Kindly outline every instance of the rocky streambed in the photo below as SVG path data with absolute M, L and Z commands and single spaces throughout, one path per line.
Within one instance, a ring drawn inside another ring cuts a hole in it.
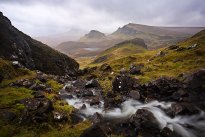
M 149 83 L 141 85 L 137 80 L 124 73 L 122 73 L 113 80 L 112 85 L 113 89 L 104 96 L 103 92 L 97 80 L 93 79 L 89 81 L 81 80 L 69 81 L 59 93 L 59 97 L 64 99 L 71 105 L 76 108 L 76 114 L 83 120 L 87 119 L 92 121 L 93 125 L 82 133 L 81 137 L 106 137 L 112 134 L 121 135 L 128 137 L 135 137 L 139 135 L 146 137 L 205 137 L 205 92 L 204 88 L 205 80 L 205 71 L 203 69 L 195 73 L 183 76 L 183 80 L 179 80 L 172 78 L 163 77 Z

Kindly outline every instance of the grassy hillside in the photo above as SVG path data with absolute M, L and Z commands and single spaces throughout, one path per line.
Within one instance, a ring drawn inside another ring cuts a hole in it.
M 101 53 L 96 58 L 93 62 L 93 64 L 96 64 L 105 62 L 116 59 L 130 55 L 137 53 L 142 53 L 146 51 L 147 49 L 147 47 L 142 39 L 135 38 L 135 39 L 125 41 L 115 45 L 115 46 L 112 47 L 108 49 Z
M 136 76 L 139 78 L 140 82 L 145 83 L 154 79 L 156 79 L 162 76 L 177 77 L 181 76 L 184 73 L 189 73 L 197 70 L 201 68 L 205 68 L 205 30 L 203 30 L 192 37 L 179 43 L 174 46 L 178 46 L 177 49 L 166 48 L 162 48 L 157 50 L 150 51 L 146 50 L 145 49 L 143 53 L 138 53 L 127 56 L 122 57 L 115 59 L 114 56 L 110 58 L 105 62 L 108 64 L 112 67 L 113 74 L 108 73 L 104 74 L 98 68 L 97 71 L 93 72 L 95 75 L 99 75 L 100 81 L 104 88 L 108 90 L 111 88 L 111 79 L 116 75 L 117 75 L 122 68 L 129 70 L 130 65 L 133 64 L 137 65 L 142 63 L 144 67 L 142 69 L 142 74 Z M 96 66 L 100 67 L 103 63 L 99 63 L 97 64 L 90 64 L 87 66 L 91 67 Z M 109 53 L 114 52 L 113 50 L 109 51 L 110 50 L 106 51 Z M 195 43 L 198 46 L 194 47 Z M 191 49 L 190 46 L 194 46 Z M 135 77 L 134 74 L 133 77 Z

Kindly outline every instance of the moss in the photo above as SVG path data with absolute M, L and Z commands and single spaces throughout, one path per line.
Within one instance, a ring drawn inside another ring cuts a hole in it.
M 62 137 L 79 137 L 85 129 L 91 126 L 91 123 L 89 121 L 85 121 L 83 122 L 82 122 L 74 126 L 68 125 L 64 125 L 61 129 L 57 130 L 53 130 L 49 132 L 42 134 L 41 137 L 57 137 L 55 136 Z
M 12 79 L 16 77 L 25 75 L 30 74 L 30 71 L 27 69 L 19 68 L 17 69 L 12 66 L 11 62 L 10 62 L 6 60 L 2 60 L 4 59 L 0 58 L 0 76 L 1 74 L 4 78 L 5 79 Z
M 11 87 L 7 87 L 5 88 L 1 88 L 0 91 L 0 108 L 10 107 L 15 104 L 16 100 L 19 100 L 24 98 L 31 97 L 31 93 L 34 91 L 24 88 Z
M 56 111 L 57 110 L 62 112 L 66 112 L 67 114 L 71 114 L 71 113 L 74 109 L 75 108 L 67 104 L 67 102 L 63 100 L 57 100 L 56 103 L 55 101 L 53 105 Z
M 0 84 L 0 88 L 2 88 L 6 87 L 11 83 L 16 81 L 20 79 L 32 79 L 36 77 L 36 73 L 33 71 L 29 71 L 28 74 L 24 75 L 22 75 L 15 77 L 11 79 L 4 79 Z
M 54 80 L 51 80 L 47 81 L 46 85 L 47 83 L 50 87 L 51 86 L 52 89 L 54 93 L 57 93 L 59 90 L 63 88 L 63 85 Z
M 25 109 L 25 106 L 22 104 L 17 103 L 17 105 L 16 103 L 14 107 L 18 114 L 19 111 L 20 112 Z

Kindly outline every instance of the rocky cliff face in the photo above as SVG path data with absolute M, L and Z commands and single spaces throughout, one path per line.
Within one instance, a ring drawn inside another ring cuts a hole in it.
M 56 51 L 44 44 L 40 42 L 33 39 L 29 36 L 20 31 L 13 26 L 12 27 L 11 21 L 0 12 L 0 57 L 4 58 L 5 59 L 14 61 L 18 61 L 23 65 L 28 68 L 32 70 L 37 69 L 46 73 L 56 74 L 61 75 L 70 74 L 75 74 L 79 68 L 79 64 L 73 59 L 63 54 Z
M 131 35 L 132 36 L 137 34 L 138 33 L 137 30 L 135 30 L 127 25 L 123 26 L 122 28 L 118 28 L 118 30 L 112 34 L 118 34 Z

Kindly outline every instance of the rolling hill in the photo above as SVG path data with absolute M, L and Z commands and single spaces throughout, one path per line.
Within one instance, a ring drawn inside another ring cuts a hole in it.
M 73 42 L 70 41 L 59 44 L 55 49 L 59 50 L 59 51 L 69 55 L 76 58 L 81 57 L 86 57 L 95 56 L 99 54 L 101 52 L 123 41 L 132 39 L 136 38 L 140 38 L 144 40 L 146 45 L 148 46 L 148 49 L 155 49 L 168 46 L 168 45 L 173 44 L 174 44 L 187 38 L 202 30 L 204 28 L 202 27 L 168 27 L 150 26 L 131 23 L 128 24 L 116 30 L 116 31 L 111 34 L 106 35 L 101 32 L 95 30 L 91 31 L 79 40 L 74 42 L 76 46 L 76 50 L 73 50 Z
M 125 56 L 120 58 L 107 60 L 106 62 L 87 65 L 91 67 L 95 66 L 99 66 L 105 63 L 111 66 L 113 72 L 118 74 L 122 67 L 128 70 L 129 70 L 130 65 L 133 64 L 138 65 L 140 64 L 144 66 L 141 71 L 143 75 L 138 75 L 139 80 L 144 83 L 151 80 L 156 79 L 162 76 L 175 77 L 180 77 L 187 73 L 193 72 L 205 67 L 205 30 L 203 30 L 191 37 L 175 45 L 172 45 L 168 47 L 150 51 L 149 50 L 145 50 L 145 52 L 141 53 L 131 54 L 133 55 Z M 101 83 L 107 83 L 107 79 L 103 79 Z M 96 72 L 96 74 L 100 74 L 100 72 Z
M 130 55 L 137 53 L 141 53 L 147 50 L 147 45 L 145 44 L 143 39 L 135 38 L 135 39 L 123 41 L 124 42 L 119 43 L 112 47 L 99 54 L 93 62 L 94 63 L 100 63 L 105 62 L 109 60 L 111 60 L 122 57 Z

